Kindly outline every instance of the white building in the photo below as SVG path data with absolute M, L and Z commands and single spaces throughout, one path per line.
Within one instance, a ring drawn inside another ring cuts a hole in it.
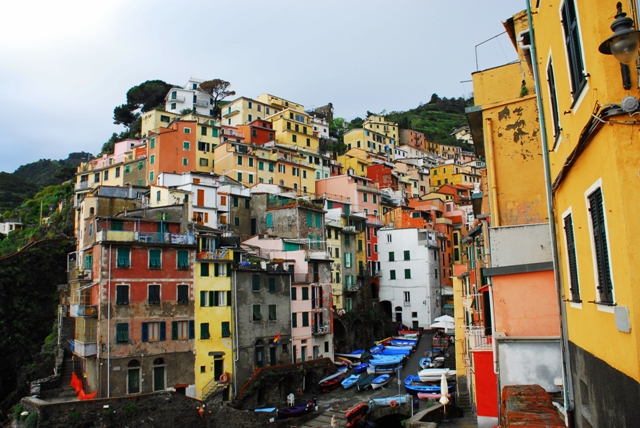
M 183 201 L 174 201 L 178 196 L 178 192 L 171 192 L 171 188 L 190 194 L 189 217 L 193 222 L 212 228 L 218 228 L 218 186 L 219 188 L 218 176 L 212 174 L 192 172 L 182 173 L 183 174 L 163 173 L 159 174 L 158 179 L 158 186 L 152 186 L 150 196 L 150 203 L 152 207 L 154 204 L 165 205 L 179 204 Z M 163 192 L 163 187 L 169 190 Z
M 199 115 L 212 116 L 213 112 L 213 97 L 205 92 L 198 90 L 200 83 L 206 81 L 202 79 L 190 78 L 183 88 L 172 88 L 165 98 L 165 111 L 178 114 L 185 109 L 190 109 Z
M 22 224 L 20 219 L 6 219 L 2 222 L 0 222 L 0 233 L 7 235 L 13 231 L 22 229 Z
M 390 311 L 394 320 L 402 323 L 412 328 L 429 328 L 435 318 L 441 314 L 441 296 L 440 277 L 437 272 L 439 268 L 439 251 L 436 231 L 413 228 L 403 229 L 382 228 L 378 232 L 378 248 L 381 274 L 379 300 L 385 311 Z

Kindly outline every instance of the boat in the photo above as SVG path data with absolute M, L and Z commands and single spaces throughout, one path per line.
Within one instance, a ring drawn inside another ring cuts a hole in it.
M 353 367 L 354 374 L 355 373 L 357 374 L 365 372 L 369 364 L 370 363 L 365 362 Z
M 371 381 L 377 377 L 377 375 L 373 374 L 369 374 L 366 376 L 361 376 L 361 378 L 356 382 L 356 386 L 358 391 L 363 391 L 367 389 L 371 386 Z
M 432 358 L 430 357 L 423 357 L 425 358 L 421 358 L 419 362 L 419 366 L 423 369 L 431 368 L 431 364 Z
M 382 374 L 371 381 L 371 387 L 374 389 L 382 388 L 389 383 L 390 378 L 390 374 Z
M 354 374 L 344 379 L 341 383 L 344 389 L 347 389 L 355 385 L 356 381 L 360 378 L 360 374 Z
M 369 407 L 366 403 L 360 403 L 348 410 L 345 415 L 346 421 L 347 419 L 346 427 L 353 427 L 357 421 L 361 419 L 368 411 Z
M 402 367 L 401 365 L 392 365 L 376 366 L 372 366 L 370 365 L 367 369 L 367 373 L 370 374 L 383 374 L 387 373 L 388 374 L 395 373 L 398 369 Z
M 384 345 L 380 344 L 379 344 L 377 345 L 376 345 L 371 348 L 370 349 L 370 353 L 375 355 L 376 354 L 380 352 L 385 349 Z
M 322 392 L 327 392 L 332 389 L 336 388 L 342 381 L 345 377 L 345 373 L 339 372 L 322 379 L 318 382 L 319 387 Z
M 384 355 L 403 355 L 409 357 L 412 351 L 408 350 L 400 349 L 396 349 L 385 347 L 385 348 L 377 353 L 377 354 Z
M 404 357 L 400 355 L 395 355 L 391 356 L 382 356 L 386 358 L 373 358 L 369 360 L 369 365 L 372 366 L 395 365 L 402 363 L 404 359 Z
M 456 375 L 456 371 L 446 368 L 427 368 L 429 369 L 424 369 L 418 372 L 419 379 L 423 382 L 433 382 L 440 381 L 442 375 L 444 374 L 447 379 L 454 379 Z
M 381 398 L 374 398 L 369 401 L 369 409 L 373 409 L 376 406 L 392 406 L 394 407 L 399 404 L 411 403 L 412 399 L 412 395 L 399 395 L 395 396 Z
M 277 408 L 275 407 L 261 407 L 263 408 L 258 408 L 254 409 L 254 412 L 261 412 L 268 413 L 277 411 Z
M 417 344 L 417 342 L 416 341 L 397 339 L 393 339 L 388 342 L 387 341 L 387 346 L 391 345 L 392 346 L 412 346 L 414 349 Z
M 421 334 L 421 332 L 417 330 L 399 330 L 398 333 L 400 335 L 407 337 L 407 336 L 419 338 Z
M 314 400 L 309 400 L 303 403 L 278 410 L 278 418 L 283 419 L 300 416 L 308 412 L 314 408 Z
M 387 341 L 392 339 L 392 337 L 387 337 L 389 338 L 382 339 L 378 341 L 374 342 L 377 345 L 383 344 Z
M 363 350 L 355 350 L 350 353 L 335 353 L 336 358 L 337 357 L 343 357 L 349 359 L 355 359 L 360 360 L 367 351 Z
M 415 348 L 413 345 L 386 345 L 385 348 L 385 350 L 408 350 L 409 352 L 413 352 Z
M 430 393 L 418 392 L 417 395 L 419 399 L 427 400 L 430 399 L 439 399 L 443 396 L 439 393 L 441 392 L 435 393 Z M 452 394 L 451 393 L 447 394 L 447 398 L 451 398 Z
M 350 367 L 352 363 L 351 361 L 345 358 L 336 356 L 334 363 L 335 366 L 341 367 L 345 366 Z
M 441 393 L 441 387 L 440 383 L 425 383 L 420 380 L 419 376 L 415 375 L 410 375 L 405 378 L 404 382 L 406 391 L 413 394 L 414 393 L 416 394 L 420 392 L 427 393 Z M 448 385 L 449 392 L 453 391 L 453 385 Z

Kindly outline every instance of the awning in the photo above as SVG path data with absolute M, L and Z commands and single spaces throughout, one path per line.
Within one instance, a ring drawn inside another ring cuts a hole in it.
M 442 307 L 445 309 L 454 309 L 454 305 L 448 304 L 446 304 Z

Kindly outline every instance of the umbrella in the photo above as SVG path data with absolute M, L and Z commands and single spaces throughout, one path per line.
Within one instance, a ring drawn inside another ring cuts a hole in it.
M 454 322 L 453 321 L 449 321 L 441 320 L 431 324 L 430 328 L 434 329 L 434 328 L 438 329 L 453 330 L 455 326 Z
M 447 398 L 448 392 L 448 386 L 445 374 L 443 373 L 441 377 L 441 397 L 439 401 L 444 407 L 444 417 L 443 421 L 447 421 L 446 416 L 446 406 L 449 402 L 449 399 Z
M 434 322 L 437 322 L 442 321 L 454 323 L 454 318 L 448 315 L 443 315 L 434 319 Z

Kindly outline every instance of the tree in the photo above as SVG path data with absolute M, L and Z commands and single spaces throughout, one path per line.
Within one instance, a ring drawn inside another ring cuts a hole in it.
M 164 104 L 165 97 L 169 90 L 176 86 L 167 83 L 161 80 L 150 80 L 142 83 L 129 89 L 126 94 L 127 102 L 114 108 L 114 124 L 122 124 L 128 128 L 132 127 L 140 116 L 140 113 L 144 113 Z
M 363 127 L 364 120 L 362 118 L 358 117 L 355 118 L 349 122 L 348 127 L 349 131 L 350 130 Z
M 221 110 L 218 103 L 228 96 L 234 96 L 237 92 L 228 90 L 230 83 L 221 79 L 214 79 L 207 81 L 203 82 L 199 85 L 199 89 L 213 97 L 213 117 L 220 118 L 221 114 Z

